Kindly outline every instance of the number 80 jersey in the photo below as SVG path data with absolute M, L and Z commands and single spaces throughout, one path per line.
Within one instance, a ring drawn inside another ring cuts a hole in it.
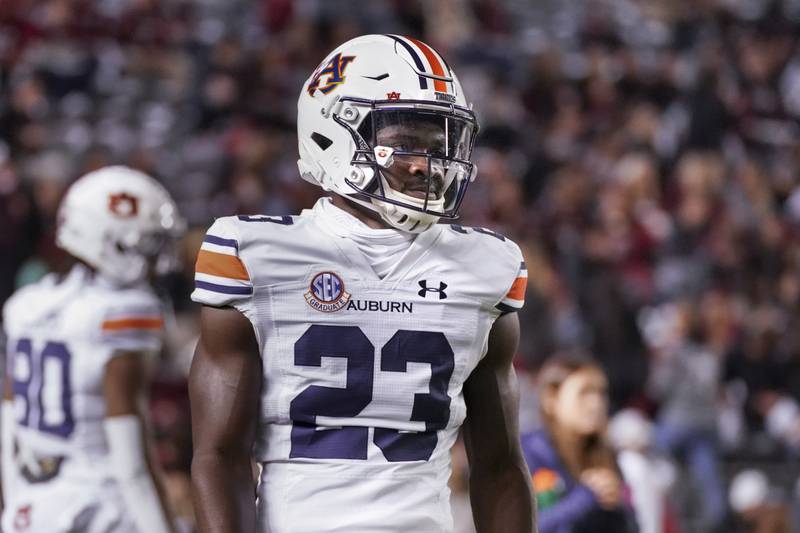
M 15 410 L 14 436 L 21 454 L 43 460 L 64 459 L 58 478 L 94 479 L 98 484 L 111 475 L 106 463 L 107 449 L 103 424 L 106 413 L 103 386 L 106 364 L 118 354 L 129 352 L 159 353 L 162 343 L 162 305 L 148 286 L 120 288 L 92 273 L 84 265 L 78 264 L 62 279 L 52 273 L 36 283 L 20 289 L 5 303 L 3 315 L 3 325 L 7 338 L 7 359 Z
M 259 492 L 259 510 L 263 532 L 448 531 L 452 528 L 448 501 L 449 453 L 467 413 L 462 391 L 465 381 L 486 352 L 489 329 L 498 315 L 521 307 L 527 276 L 518 247 L 512 241 L 486 230 L 439 225 L 417 236 L 403 256 L 381 280 L 352 240 L 331 230 L 321 204 L 297 217 L 240 216 L 217 219 L 207 233 L 197 260 L 194 300 L 207 305 L 235 307 L 251 320 L 262 356 L 263 382 L 255 457 L 264 467 Z

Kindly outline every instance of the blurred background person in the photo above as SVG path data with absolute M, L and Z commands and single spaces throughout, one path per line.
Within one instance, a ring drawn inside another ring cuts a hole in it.
M 112 166 L 87 174 L 72 184 L 59 208 L 57 242 L 69 255 L 72 265 L 66 273 L 52 273 L 14 293 L 3 308 L 3 327 L 8 345 L 9 368 L 0 418 L 3 496 L 2 530 L 35 532 L 102 531 L 167 533 L 176 531 L 147 437 L 145 404 L 152 358 L 160 353 L 165 312 L 151 285 L 157 273 L 168 266 L 170 246 L 184 227 L 175 205 L 166 190 L 149 175 L 120 166 Z
M 730 506 L 734 513 L 725 530 L 731 533 L 788 533 L 793 530 L 790 525 L 790 509 L 785 497 L 781 490 L 771 486 L 766 474 L 762 470 L 750 468 L 740 471 L 733 477 L 728 495 Z
M 543 428 L 523 436 L 523 447 L 531 474 L 539 511 L 539 529 L 542 533 L 617 532 L 621 533 L 638 531 L 625 486 L 613 450 L 607 440 L 608 410 L 608 383 L 598 364 L 586 357 L 561 355 L 549 359 L 539 371 L 537 379 Z
M 632 502 L 640 533 L 674 533 L 679 531 L 673 503 L 670 494 L 674 487 L 677 475 L 675 467 L 667 457 L 658 453 L 653 446 L 654 434 L 653 424 L 638 410 L 629 408 L 616 413 L 609 424 L 609 439 L 617 452 L 617 460 L 625 482 L 630 489 Z
M 661 402 L 656 428 L 656 444 L 663 452 L 683 459 L 688 465 L 688 470 L 700 489 L 696 494 L 702 503 L 699 507 L 702 511 L 700 528 L 704 531 L 716 531 L 721 527 L 726 516 L 725 491 L 720 472 L 721 454 L 718 435 L 719 406 L 721 395 L 720 385 L 723 368 L 723 355 L 711 346 L 700 314 L 700 302 L 686 300 L 678 306 L 677 324 L 674 332 L 672 348 L 658 351 L 652 367 L 650 385 L 652 396 Z

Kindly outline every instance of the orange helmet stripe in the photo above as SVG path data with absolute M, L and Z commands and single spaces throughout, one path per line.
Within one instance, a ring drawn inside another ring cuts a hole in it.
M 430 64 L 434 75 L 438 76 L 445 77 L 445 73 L 441 63 L 435 52 L 426 44 L 416 39 L 410 37 L 406 37 L 421 50 Z M 436 91 L 447 92 L 447 86 L 445 81 L 436 79 L 434 81 L 434 87 Z

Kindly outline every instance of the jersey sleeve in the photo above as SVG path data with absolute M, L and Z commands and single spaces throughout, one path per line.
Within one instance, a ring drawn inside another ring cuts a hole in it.
M 126 291 L 115 294 L 112 302 L 105 306 L 100 325 L 101 342 L 114 351 L 131 351 L 160 352 L 163 341 L 163 308 L 155 295 L 142 291 Z
M 517 248 L 518 260 L 518 268 L 508 290 L 500 301 L 496 305 L 496 309 L 503 314 L 520 310 L 524 304 L 528 276 L 527 271 L 521 252 Z
M 239 308 L 253 295 L 253 283 L 241 256 L 241 242 L 233 224 L 224 217 L 216 220 L 208 230 L 198 253 L 195 270 L 195 288 L 191 296 L 193 301 L 206 305 L 217 307 L 229 306 Z

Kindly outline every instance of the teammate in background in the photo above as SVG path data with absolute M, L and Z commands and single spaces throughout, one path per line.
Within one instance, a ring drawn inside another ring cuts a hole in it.
M 437 224 L 440 218 L 454 218 L 476 169 L 470 160 L 477 123 L 453 72 L 435 50 L 412 38 L 373 34 L 348 41 L 330 54 L 304 85 L 298 103 L 299 170 L 303 178 L 335 194 L 295 217 L 244 216 L 219 218 L 210 228 L 197 258 L 195 301 L 202 303 L 201 334 L 190 376 L 194 450 L 192 469 L 195 505 L 201 532 L 239 532 L 304 533 L 447 532 L 453 529 L 449 505 L 450 450 L 463 423 L 470 466 L 470 493 L 477 530 L 482 533 L 531 533 L 536 527 L 529 476 L 519 444 L 517 386 L 512 363 L 520 329 L 515 311 L 522 306 L 527 275 L 518 246 L 491 230 Z M 263 466 L 255 500 L 250 458 Z
M 16 291 L 4 307 L 3 322 L 7 338 L 9 368 L 0 423 L 2 434 L 2 480 L 5 504 L 2 516 L 3 532 L 124 532 L 157 533 L 174 531 L 148 451 L 143 411 L 148 379 L 148 359 L 161 349 L 162 309 L 147 280 L 165 258 L 164 250 L 182 226 L 175 205 L 164 188 L 151 177 L 126 167 L 113 166 L 87 174 L 71 186 L 60 207 L 57 244 L 75 257 L 75 264 L 64 277 L 52 273 L 39 282 Z

